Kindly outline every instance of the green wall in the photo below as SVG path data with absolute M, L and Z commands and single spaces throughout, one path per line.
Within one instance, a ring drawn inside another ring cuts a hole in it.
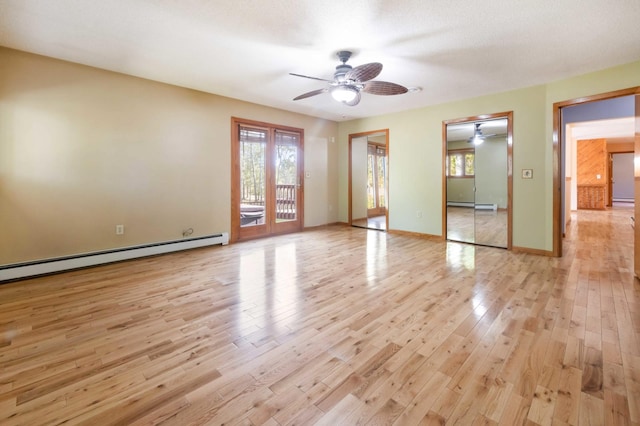
M 442 121 L 484 114 L 513 111 L 513 246 L 551 252 L 553 240 L 553 189 L 553 165 L 552 118 L 553 103 L 576 98 L 640 85 L 640 60 L 633 63 L 557 82 L 397 113 L 339 123 L 339 220 L 347 222 L 348 218 L 347 190 L 348 186 L 348 134 L 385 128 L 389 128 L 389 229 L 442 236 Z M 533 179 L 521 179 L 521 169 L 533 169 Z M 423 212 L 419 218 L 416 212 Z

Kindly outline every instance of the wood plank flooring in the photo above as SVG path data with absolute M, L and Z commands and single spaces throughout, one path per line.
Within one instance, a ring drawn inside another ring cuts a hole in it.
M 507 248 L 508 244 L 508 214 L 506 210 L 487 210 L 464 207 L 449 206 L 447 209 L 447 239 L 454 241 L 474 243 L 487 246 Z
M 386 230 L 386 216 L 382 215 L 382 216 L 369 217 L 365 219 L 361 219 L 352 221 L 352 225 L 358 227 L 371 229 L 382 230 Z
M 451 242 L 439 242 L 343 226 L 126 262 L 0 285 L 0 425 L 82 424 L 251 425 L 459 424 L 464 425 L 640 425 L 640 285 L 632 275 L 632 235 L 628 218 L 632 209 L 601 212 L 581 211 L 574 217 L 565 242 L 565 257 L 557 259 Z

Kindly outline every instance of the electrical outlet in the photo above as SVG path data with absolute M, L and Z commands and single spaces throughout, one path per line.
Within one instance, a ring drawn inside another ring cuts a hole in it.
M 416 217 L 418 218 L 422 218 L 422 211 L 416 211 Z
M 115 231 L 116 235 L 124 235 L 124 225 L 116 225 L 116 229 Z

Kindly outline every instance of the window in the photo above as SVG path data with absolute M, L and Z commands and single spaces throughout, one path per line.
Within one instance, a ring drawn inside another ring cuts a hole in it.
M 474 150 L 448 150 L 447 163 L 448 163 L 447 172 L 447 177 L 458 177 L 463 178 L 470 177 L 474 177 L 475 173 L 475 155 Z

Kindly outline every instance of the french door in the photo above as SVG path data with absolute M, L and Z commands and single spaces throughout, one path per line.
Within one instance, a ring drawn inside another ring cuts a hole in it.
M 232 127 L 232 241 L 242 240 L 302 230 L 303 225 L 303 145 L 303 130 L 299 129 L 233 118 Z

